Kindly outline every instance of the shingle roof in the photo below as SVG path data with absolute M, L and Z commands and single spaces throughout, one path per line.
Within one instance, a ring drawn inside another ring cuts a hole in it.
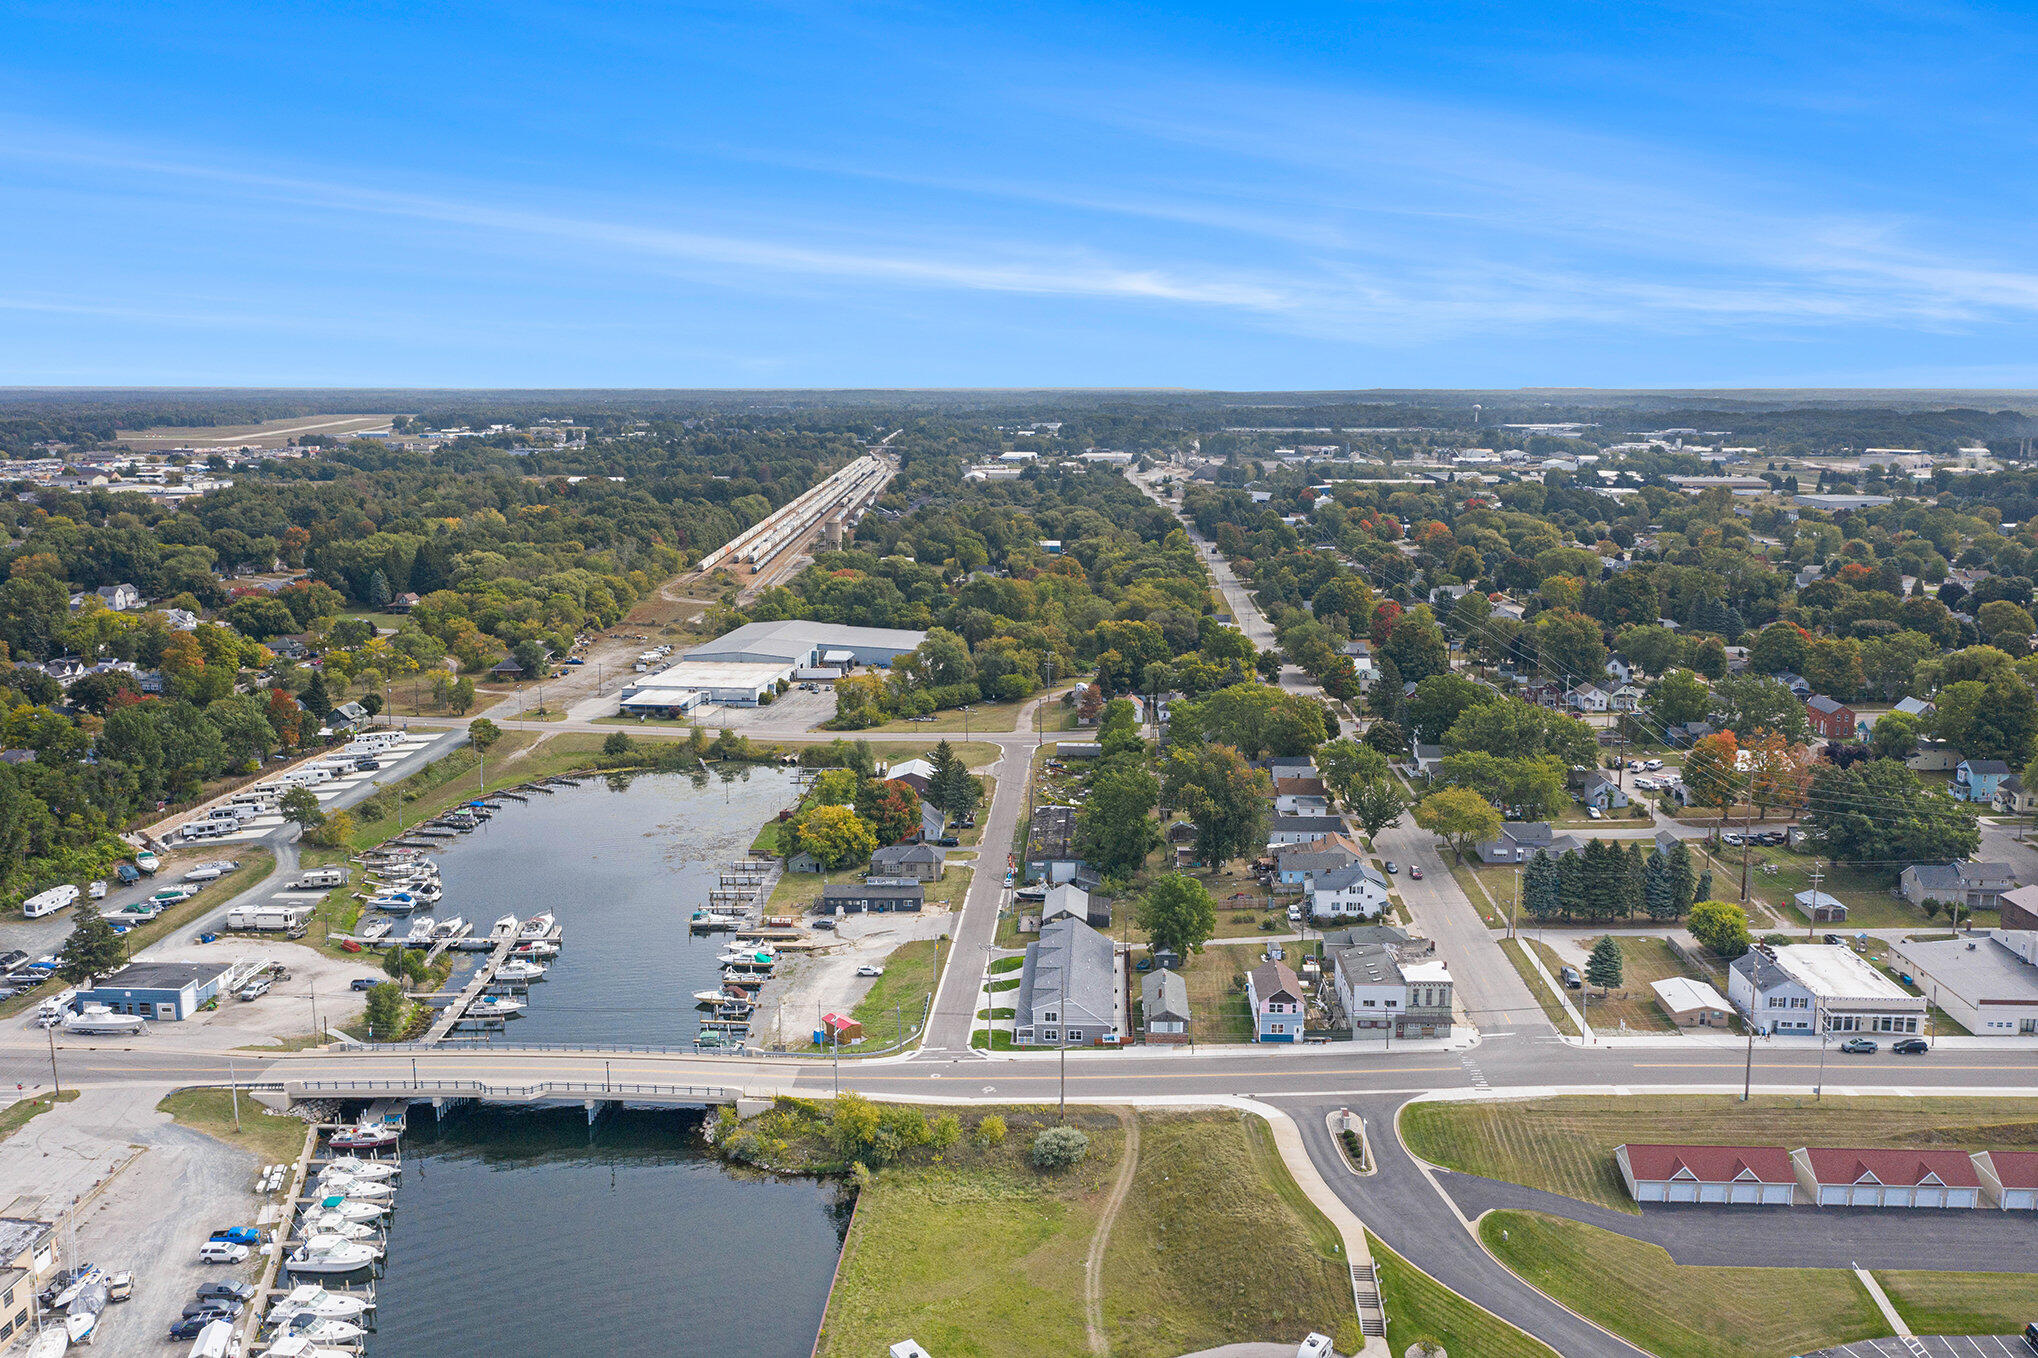
M 1970 774 L 1992 775 L 2006 774 L 2011 770 L 2005 761 L 1993 759 L 1969 760 L 1964 762 Z
M 1836 700 L 1824 695 L 1815 695 L 1807 700 L 1806 705 L 1808 709 L 1829 715 L 1847 710 L 1844 705 Z
M 1300 983 L 1292 969 L 1282 961 L 1272 960 L 1257 966 L 1250 972 L 1254 996 L 1262 1003 L 1276 996 L 1299 1002 L 1302 998 Z
M 1968 1153 L 1952 1150 L 1810 1148 L 1800 1152 L 1808 1163 L 1817 1182 L 1823 1185 L 1853 1184 L 1870 1178 L 1884 1185 L 1918 1185 L 1932 1179 L 1949 1186 L 1979 1187 L 1980 1180 Z
M 1779 1184 L 1796 1182 L 1788 1153 L 1776 1147 L 1675 1145 L 1671 1144 L 1628 1144 L 1620 1147 L 1636 1180 L 1667 1181 L 1682 1176 L 1704 1183 L 1729 1183 L 1737 1180 Z

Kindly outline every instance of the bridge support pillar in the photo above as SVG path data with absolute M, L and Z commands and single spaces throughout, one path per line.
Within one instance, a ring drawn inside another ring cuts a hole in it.
M 431 1101 L 436 1120 L 442 1121 L 447 1107 L 447 1101 L 443 1098 L 434 1097 Z
M 588 1124 L 592 1126 L 596 1120 L 601 1105 L 600 1101 L 589 1099 L 584 1101 L 584 1107 Z

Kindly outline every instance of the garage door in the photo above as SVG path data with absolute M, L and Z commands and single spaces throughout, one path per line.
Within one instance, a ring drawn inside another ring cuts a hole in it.
M 1880 1202 L 1881 1206 L 1897 1208 L 1913 1206 L 1913 1189 L 1906 1187 L 1891 1186 L 1883 1188 Z
M 1660 1202 L 1664 1200 L 1664 1186 L 1660 1183 L 1644 1182 L 1638 1185 L 1638 1200 L 1645 1202 Z
M 1706 1203 L 1722 1203 L 1727 1201 L 1727 1186 L 1719 1184 L 1705 1184 L 1700 1187 L 1699 1201 Z
M 1737 1183 L 1731 1186 L 1729 1202 L 1739 1204 L 1752 1204 L 1759 1203 L 1761 1199 L 1761 1185 Z
M 1674 1183 L 1669 1186 L 1669 1201 L 1677 1203 L 1690 1203 L 1698 1200 L 1698 1186 L 1691 1183 Z
M 1819 1190 L 1819 1206 L 1849 1206 L 1851 1190 L 1845 1186 L 1821 1186 Z
M 1912 1190 L 1912 1205 L 1922 1208 L 1940 1208 L 1946 1206 L 1946 1190 L 1941 1187 L 1922 1186 Z

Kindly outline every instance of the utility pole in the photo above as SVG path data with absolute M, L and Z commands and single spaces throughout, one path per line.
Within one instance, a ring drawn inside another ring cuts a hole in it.
M 237 1073 L 231 1057 L 229 1063 L 232 1104 L 235 1127 L 237 1134 L 242 1130 L 239 1111 Z
M 1818 1025 L 1821 1045 L 1818 1080 L 1815 1086 L 1815 1100 L 1822 1100 L 1824 1074 L 1829 1036 L 1827 1019 L 1821 1002 L 1815 997 L 1814 1006 L 1815 1020 Z
M 1515 892 L 1513 908 L 1510 916 L 1509 927 L 1509 940 L 1516 939 L 1522 877 L 1522 870 L 1518 865 L 1515 870 Z
M 54 1088 L 53 1103 L 61 1097 L 62 1090 L 57 1066 L 56 1049 L 54 1043 L 54 1024 L 45 1030 L 48 1037 L 53 1084 Z
M 1743 1103 L 1751 1100 L 1752 1074 L 1752 1059 L 1754 1028 L 1752 1020 L 1746 1024 L 1747 1038 L 1746 1054 L 1744 1066 L 1744 1091 L 1742 1097 Z
M 1807 943 L 1815 938 L 1820 884 L 1822 880 L 1821 859 L 1815 858 L 1814 867 L 1810 875 L 1813 899 L 1810 908 L 1807 912 Z

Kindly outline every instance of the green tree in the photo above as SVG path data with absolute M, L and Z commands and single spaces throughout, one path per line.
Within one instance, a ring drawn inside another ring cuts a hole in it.
M 1871 752 L 1876 758 L 1902 761 L 1916 753 L 1919 741 L 1920 722 L 1907 713 L 1892 711 L 1882 715 L 1871 728 L 1868 741 Z
M 323 670 L 313 670 L 311 677 L 299 698 L 300 706 L 311 718 L 315 725 L 325 723 L 332 710 L 333 705 L 328 690 Z
M 1722 679 L 1714 684 L 1712 718 L 1715 724 L 1732 731 L 1740 740 L 1754 740 L 1756 731 L 1765 729 L 1777 732 L 1789 745 L 1803 744 L 1810 735 L 1804 706 L 1782 682 L 1762 675 L 1743 675 Z
M 1694 900 L 1699 898 L 1696 894 L 1697 880 L 1696 867 L 1690 847 L 1680 838 L 1672 846 L 1667 855 L 1667 860 L 1673 916 L 1680 916 L 1688 912 Z
M 1135 913 L 1135 924 L 1147 934 L 1153 946 L 1170 948 L 1182 955 L 1201 950 L 1216 929 L 1216 906 L 1206 886 L 1194 878 L 1179 874 L 1167 874 L 1157 879 L 1139 901 Z
M 879 845 L 897 844 L 918 829 L 921 823 L 920 798 L 911 785 L 894 780 L 868 780 L 859 785 L 855 801 L 855 810 Z
M 602 747 L 602 753 L 609 758 L 627 758 L 633 751 L 633 743 L 627 732 L 618 730 L 611 733 L 605 738 Z
M 369 991 L 366 1006 L 366 1016 L 371 1039 L 384 1042 L 392 1041 L 400 1037 L 404 1029 L 408 1003 L 401 988 L 396 984 L 384 981 Z
M 1739 905 L 1705 898 L 1693 904 L 1687 920 L 1687 928 L 1697 942 L 1715 955 L 1731 960 L 1740 956 L 1747 951 L 1752 942 L 1745 911 Z
M 1106 876 L 1129 875 L 1142 869 L 1148 855 L 1162 843 L 1153 815 L 1160 796 L 1160 780 L 1136 763 L 1119 763 L 1099 769 L 1090 781 L 1089 795 L 1077 818 L 1078 843 L 1083 856 Z
M 1362 738 L 1364 744 L 1389 758 L 1403 756 L 1409 753 L 1409 742 L 1403 729 L 1397 722 L 1383 718 L 1372 722 Z
M 1449 669 L 1448 643 L 1427 605 L 1421 605 L 1395 619 L 1382 649 L 1386 658 L 1392 661 L 1402 682 L 1418 682 L 1430 676 L 1447 673 Z
M 1459 861 L 1463 861 L 1467 852 L 1479 843 L 1489 841 L 1498 836 L 1502 822 L 1499 812 L 1478 793 L 1468 788 L 1447 788 L 1429 795 L 1416 804 L 1413 813 L 1416 824 L 1450 844 Z
M 1648 915 L 1654 920 L 1667 920 L 1676 918 L 1679 912 L 1676 905 L 1674 873 L 1667 855 L 1659 847 L 1650 854 L 1646 863 L 1644 887 L 1644 907 Z
M 86 909 L 80 916 L 61 953 L 57 971 L 63 980 L 73 985 L 80 985 L 119 969 L 126 960 L 123 941 L 106 918 L 95 909 Z
M 316 797 L 307 787 L 293 787 L 284 793 L 279 803 L 279 810 L 285 818 L 307 829 L 323 824 L 325 817 Z
M 1521 909 L 1534 920 L 1547 921 L 1556 919 L 1564 910 L 1559 868 L 1546 850 L 1539 848 L 1529 861 L 1522 875 L 1520 891 Z
M 1049 1171 L 1070 1167 L 1079 1162 L 1086 1156 L 1089 1144 L 1088 1136 L 1078 1128 L 1067 1126 L 1055 1126 L 1042 1129 L 1036 1136 L 1029 1153 L 1032 1164 L 1038 1169 Z
M 1455 674 L 1437 674 L 1421 680 L 1406 702 L 1406 714 L 1417 740 L 1426 743 L 1437 743 L 1466 711 L 1501 700 L 1502 696 L 1492 687 Z
M 1980 836 L 1974 805 L 1955 801 L 1937 789 L 1926 787 L 1913 771 L 1892 760 L 1873 760 L 1844 769 L 1821 763 L 1814 772 L 1801 824 L 1834 858 L 1848 862 L 1894 865 L 1913 862 L 1955 862 L 1971 857 L 1979 846 Z
M 851 809 L 832 805 L 818 805 L 810 808 L 793 822 L 797 847 L 810 853 L 827 869 L 832 871 L 857 863 L 866 862 L 879 845 L 869 825 Z
M 1710 686 L 1694 672 L 1686 669 L 1673 670 L 1653 687 L 1644 705 L 1658 728 L 1669 728 L 1706 719 L 1712 707 L 1713 697 Z
M 449 712 L 455 715 L 464 715 L 473 705 L 476 694 L 475 684 L 471 677 L 462 676 L 452 684 L 445 701 Z
M 469 723 L 468 730 L 469 740 L 477 750 L 485 752 L 502 738 L 503 730 L 486 717 L 480 717 Z
M 1345 799 L 1345 809 L 1369 836 L 1376 836 L 1397 822 L 1410 804 L 1407 796 L 1398 785 L 1387 779 L 1365 782 L 1350 796 Z
M 1611 936 L 1602 936 L 1594 946 L 1588 956 L 1584 976 L 1588 983 L 1597 987 L 1604 993 L 1622 985 L 1624 978 L 1624 958 L 1616 940 Z
M 1315 763 L 1325 784 L 1341 802 L 1347 803 L 1357 789 L 1367 783 L 1390 778 L 1391 772 L 1387 758 L 1377 750 L 1349 738 L 1341 738 L 1325 743 L 1315 753 Z
M 1307 754 L 1325 739 L 1322 709 L 1317 702 L 1263 683 L 1242 683 L 1219 690 L 1194 703 L 1177 703 L 1171 711 L 1170 739 L 1197 739 L 1232 746 L 1250 760 L 1267 755 L 1293 757 Z
M 1186 814 L 1196 827 L 1195 853 L 1199 860 L 1214 867 L 1261 850 L 1266 842 L 1265 825 L 1272 798 L 1272 786 L 1265 771 L 1252 768 L 1234 748 L 1223 745 L 1170 744 L 1163 767 L 1163 801 Z

